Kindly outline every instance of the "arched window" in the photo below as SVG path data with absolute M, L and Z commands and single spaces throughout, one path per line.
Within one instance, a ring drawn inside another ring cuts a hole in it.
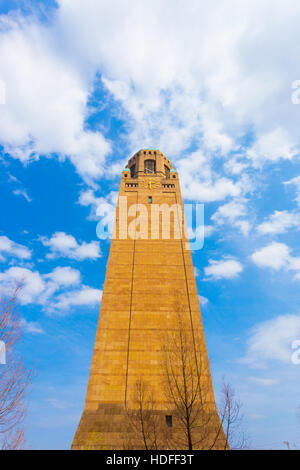
M 150 160 L 145 160 L 144 165 L 144 171 L 145 173 L 149 173 L 151 174 L 156 173 L 156 164 L 155 160 L 152 160 L 148 159 Z
M 132 166 L 131 166 L 130 170 L 131 174 L 131 178 L 133 178 L 135 174 L 135 170 L 136 166 L 134 165 Z
M 164 165 L 166 179 L 169 179 L 170 177 L 170 170 L 168 166 Z

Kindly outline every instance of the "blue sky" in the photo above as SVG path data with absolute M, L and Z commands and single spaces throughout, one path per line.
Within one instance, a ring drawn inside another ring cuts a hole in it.
M 20 304 L 25 330 L 21 349 L 27 363 L 35 365 L 38 371 L 29 396 L 29 408 L 26 423 L 28 447 L 35 449 L 69 449 L 83 407 L 109 248 L 107 241 L 96 239 L 97 208 L 107 209 L 107 220 L 113 216 L 121 171 L 129 158 L 139 148 L 158 147 L 178 169 L 184 202 L 204 202 L 206 233 L 204 248 L 193 253 L 208 350 L 217 402 L 223 374 L 233 386 L 243 405 L 246 431 L 252 448 L 284 448 L 283 440 L 300 444 L 300 427 L 297 417 L 300 364 L 292 362 L 292 342 L 300 339 L 299 285 L 300 273 L 299 228 L 300 222 L 299 122 L 300 116 L 296 80 L 300 80 L 299 59 L 299 2 L 267 1 L 240 2 L 231 0 L 224 5 L 214 0 L 209 3 L 197 0 L 135 1 L 67 1 L 22 2 L 0 0 L 0 195 L 1 199 L 0 238 L 0 284 L 3 291 L 22 276 L 25 282 Z

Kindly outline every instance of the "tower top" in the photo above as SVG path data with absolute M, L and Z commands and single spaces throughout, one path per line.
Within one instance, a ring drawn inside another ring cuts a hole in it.
M 141 149 L 134 154 L 129 160 L 125 170 L 126 171 L 130 170 L 132 179 L 142 175 L 149 175 L 153 176 L 156 175 L 164 178 L 166 177 L 168 178 L 170 173 L 175 171 L 170 161 L 160 150 L 156 149 L 149 148 L 147 149 Z

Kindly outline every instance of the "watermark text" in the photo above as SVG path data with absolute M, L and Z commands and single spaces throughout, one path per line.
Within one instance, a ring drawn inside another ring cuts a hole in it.
M 97 237 L 101 239 L 124 240 L 182 240 L 185 244 L 185 249 L 196 250 L 202 249 L 204 242 L 204 205 L 199 203 L 187 204 L 182 205 L 178 204 L 169 204 L 165 203 L 161 204 L 143 204 L 139 203 L 135 204 L 129 204 L 127 196 L 120 196 L 116 213 L 116 219 L 114 224 L 111 212 L 114 208 L 105 206 L 99 208 L 98 215 L 101 215 L 101 220 L 98 222 L 96 230 Z

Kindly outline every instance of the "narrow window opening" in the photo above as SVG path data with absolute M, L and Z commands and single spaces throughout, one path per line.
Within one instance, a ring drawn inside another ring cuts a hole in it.
M 168 166 L 166 165 L 164 165 L 166 179 L 169 179 L 170 177 L 170 170 Z
M 167 415 L 166 418 L 166 426 L 168 427 L 172 427 L 172 417 L 171 415 Z
M 150 195 L 148 198 L 148 203 L 152 204 L 152 198 Z
M 135 175 L 135 168 L 136 168 L 134 164 L 130 169 L 131 174 L 131 178 L 133 178 Z

